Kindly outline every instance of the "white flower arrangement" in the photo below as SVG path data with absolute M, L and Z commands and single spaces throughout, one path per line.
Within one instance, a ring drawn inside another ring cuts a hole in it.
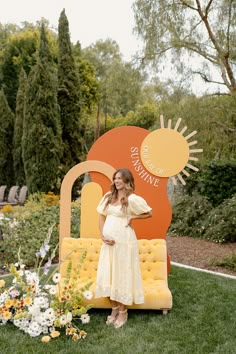
M 93 295 L 89 288 L 91 283 L 87 284 L 79 289 L 75 277 L 71 277 L 72 263 L 68 263 L 66 279 L 63 285 L 60 284 L 61 277 L 56 268 L 49 273 L 56 249 L 53 251 L 46 263 L 44 261 L 50 250 L 49 242 L 53 227 L 51 227 L 44 243 L 36 254 L 36 265 L 34 270 L 26 270 L 24 265 L 20 257 L 20 250 L 18 254 L 18 262 L 10 266 L 10 273 L 14 276 L 11 287 L 6 287 L 5 281 L 0 279 L 0 324 L 3 325 L 9 322 L 13 323 L 18 329 L 28 334 L 32 337 L 37 337 L 43 334 L 42 341 L 47 343 L 53 338 L 57 338 L 61 333 L 60 329 L 65 329 L 66 336 L 71 336 L 73 341 L 86 338 L 87 333 L 76 326 L 74 321 L 79 321 L 83 324 L 89 323 L 90 317 L 87 312 L 93 305 L 83 305 L 83 299 L 91 300 Z M 85 252 L 78 263 L 77 268 L 79 270 L 86 256 Z M 43 269 L 43 275 L 40 271 L 43 262 L 45 263 Z

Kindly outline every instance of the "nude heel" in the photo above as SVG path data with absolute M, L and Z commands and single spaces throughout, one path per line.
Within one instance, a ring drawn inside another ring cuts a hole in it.
M 106 323 L 107 325 L 114 324 L 114 321 L 115 323 L 117 317 L 119 313 L 119 310 L 115 316 L 109 315 L 107 318 Z M 116 310 L 119 309 L 119 306 L 115 307 L 113 307 L 112 310 Z
M 127 309 L 123 311 L 119 311 L 119 315 L 120 313 L 122 314 L 126 314 L 125 318 L 126 319 L 122 320 L 117 319 L 114 323 L 114 328 L 118 329 L 119 328 L 121 327 L 127 322 L 128 318 L 128 314 Z

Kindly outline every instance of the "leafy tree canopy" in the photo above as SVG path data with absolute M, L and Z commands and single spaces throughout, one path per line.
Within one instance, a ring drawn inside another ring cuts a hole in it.
M 143 60 L 158 63 L 162 60 L 166 60 L 167 53 L 172 52 L 174 65 L 184 71 L 184 63 L 180 59 L 182 55 L 191 54 L 193 59 L 200 57 L 203 63 L 201 67 L 195 71 L 207 82 L 217 83 L 218 85 L 222 85 L 232 94 L 236 94 L 236 80 L 235 76 L 236 62 L 236 12 L 235 1 L 229 0 L 181 0 L 177 1 L 167 0 L 135 0 L 133 7 L 135 15 L 136 26 L 135 30 L 144 41 Z M 217 68 L 221 76 L 221 80 L 209 74 L 212 67 Z

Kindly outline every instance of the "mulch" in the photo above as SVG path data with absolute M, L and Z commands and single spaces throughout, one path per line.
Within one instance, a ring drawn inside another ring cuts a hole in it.
M 167 236 L 167 247 L 169 256 L 171 261 L 195 267 L 232 275 L 236 276 L 236 271 L 229 270 L 224 267 L 215 266 L 211 264 L 214 260 L 221 261 L 226 257 L 236 253 L 236 243 L 220 244 L 208 241 L 185 236 Z

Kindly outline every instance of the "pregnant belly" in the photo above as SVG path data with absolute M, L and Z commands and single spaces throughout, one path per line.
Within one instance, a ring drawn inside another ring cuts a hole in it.
M 118 241 L 128 241 L 135 240 L 136 238 L 134 231 L 129 225 L 127 228 L 127 219 L 125 218 L 115 217 L 111 216 L 107 216 L 105 223 L 104 222 L 103 233 L 104 237 L 108 239 L 112 239 Z

